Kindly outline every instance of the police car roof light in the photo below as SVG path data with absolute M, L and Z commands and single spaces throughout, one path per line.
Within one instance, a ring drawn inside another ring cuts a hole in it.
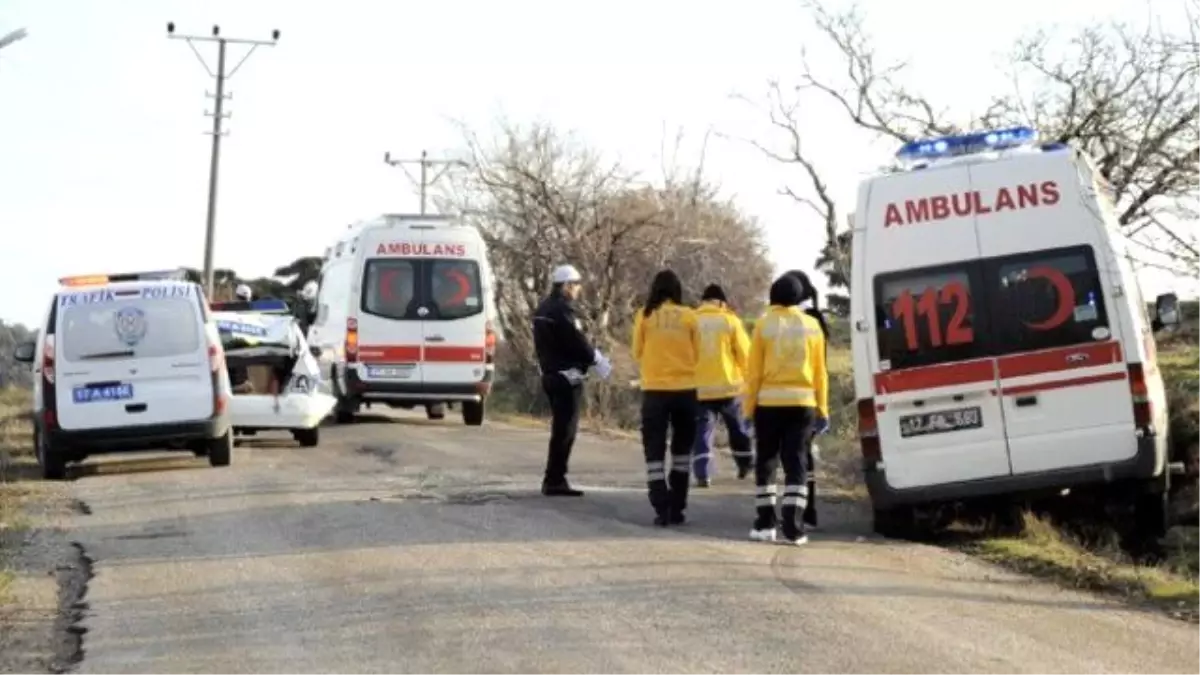
M 249 302 L 239 301 L 221 302 L 211 303 L 209 308 L 213 311 L 228 312 L 255 312 L 259 313 L 282 312 L 290 312 L 287 302 L 281 299 L 270 298 L 251 301 Z
M 983 152 L 1003 150 L 1032 145 L 1037 141 L 1038 131 L 1029 127 L 1013 127 L 1005 129 L 975 132 L 966 134 L 913 141 L 904 144 L 896 153 L 897 159 L 913 161 L 953 157 Z
M 169 270 L 108 274 L 81 275 L 59 278 L 59 284 L 65 286 L 85 286 L 119 282 L 161 280 L 187 281 L 186 271 L 182 269 Z

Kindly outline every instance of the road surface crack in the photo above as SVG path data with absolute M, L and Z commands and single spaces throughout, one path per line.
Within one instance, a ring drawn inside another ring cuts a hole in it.
M 72 542 L 73 552 L 69 561 L 57 568 L 58 593 L 59 607 L 55 623 L 56 644 L 55 655 L 50 667 L 51 673 L 69 673 L 84 659 L 83 639 L 87 629 L 82 624 L 89 606 L 85 600 L 90 580 L 94 577 L 93 560 L 80 542 Z

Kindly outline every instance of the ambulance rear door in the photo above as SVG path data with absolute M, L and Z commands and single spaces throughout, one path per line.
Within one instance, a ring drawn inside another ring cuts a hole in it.
M 997 392 L 996 363 L 987 350 L 986 306 L 982 304 L 980 251 L 975 226 L 978 197 L 967 166 L 954 164 L 885 175 L 872 181 L 855 217 L 866 217 L 863 277 L 855 280 L 871 293 L 867 305 L 874 307 L 868 351 L 881 453 L 888 484 L 896 490 L 1008 476 L 1010 468 L 1003 416 Z

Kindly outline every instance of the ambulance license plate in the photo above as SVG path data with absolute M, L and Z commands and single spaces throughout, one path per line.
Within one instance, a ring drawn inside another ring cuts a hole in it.
M 72 392 L 73 402 L 77 404 L 100 401 L 117 401 L 131 399 L 133 395 L 133 385 L 128 383 L 116 383 L 100 385 L 88 385 L 75 387 Z
M 902 439 L 932 434 L 951 432 L 961 430 L 982 428 L 982 416 L 980 407 L 973 407 L 902 416 L 899 421 Z
M 375 378 L 385 378 L 406 379 L 411 378 L 415 370 L 415 364 L 396 364 L 398 365 L 376 366 L 368 366 L 368 376 Z

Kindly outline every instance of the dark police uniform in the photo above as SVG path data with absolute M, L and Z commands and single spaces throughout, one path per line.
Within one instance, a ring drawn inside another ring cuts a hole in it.
M 533 338 L 541 374 L 542 386 L 549 399 L 552 413 L 552 421 L 547 463 L 542 490 L 547 494 L 578 496 L 581 492 L 570 487 L 566 479 L 569 459 L 577 433 L 583 389 L 583 376 L 596 362 L 596 351 L 584 335 L 571 302 L 560 290 L 556 289 L 539 305 L 533 320 Z

